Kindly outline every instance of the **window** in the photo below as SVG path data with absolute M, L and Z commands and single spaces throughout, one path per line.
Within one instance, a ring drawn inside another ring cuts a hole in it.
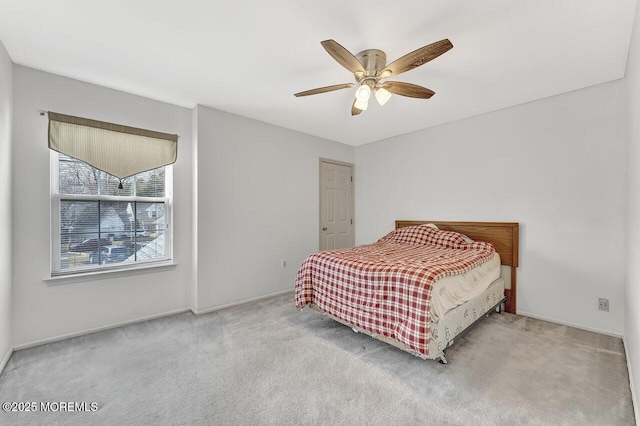
M 120 180 L 81 161 L 52 151 L 52 197 L 52 276 L 107 269 L 121 269 L 153 262 L 171 261 L 172 257 L 171 234 L 169 230 L 171 214 L 172 166 L 164 166 Z

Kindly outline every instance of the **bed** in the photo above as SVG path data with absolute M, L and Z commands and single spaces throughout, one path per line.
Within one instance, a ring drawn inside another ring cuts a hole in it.
M 297 274 L 295 299 L 298 310 L 308 306 L 352 328 L 425 359 L 437 359 L 446 364 L 445 351 L 454 344 L 455 340 L 493 310 L 516 313 L 516 268 L 518 264 L 518 222 L 455 222 L 398 220 L 395 224 L 395 229 L 375 243 L 351 248 L 313 253 L 304 261 Z M 472 292 L 453 300 L 437 301 L 439 293 L 454 286 L 456 279 L 463 282 L 476 273 L 484 283 L 479 287 L 474 283 Z M 478 269 L 490 263 L 494 264 L 487 273 L 477 274 Z

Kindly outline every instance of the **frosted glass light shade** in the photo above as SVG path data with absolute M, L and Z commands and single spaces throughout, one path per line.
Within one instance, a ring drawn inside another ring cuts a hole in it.
M 364 84 L 363 84 L 359 86 L 358 87 L 356 91 L 356 99 L 359 101 L 368 101 L 369 97 L 370 97 L 371 89 L 368 85 Z
M 375 93 L 375 97 L 378 102 L 380 105 L 384 105 L 390 98 L 391 97 L 391 93 L 385 89 L 383 88 L 378 88 Z
M 354 107 L 363 111 L 367 109 L 368 105 L 368 98 L 363 100 L 357 99 L 356 97 L 356 100 L 354 104 Z

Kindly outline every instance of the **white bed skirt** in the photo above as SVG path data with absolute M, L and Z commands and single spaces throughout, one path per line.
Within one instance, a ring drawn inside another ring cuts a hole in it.
M 496 280 L 483 292 L 477 297 L 449 311 L 437 323 L 431 322 L 431 333 L 429 345 L 429 350 L 430 358 L 440 358 L 447 347 L 452 345 L 456 337 L 478 319 L 489 311 L 499 303 L 504 297 L 504 279 L 500 277 Z

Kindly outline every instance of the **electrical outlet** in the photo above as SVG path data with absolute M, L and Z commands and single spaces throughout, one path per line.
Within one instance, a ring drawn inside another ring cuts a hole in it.
M 602 311 L 609 311 L 609 301 L 608 299 L 600 298 L 599 299 L 598 309 Z
M 282 260 L 282 268 L 286 268 L 286 260 Z

